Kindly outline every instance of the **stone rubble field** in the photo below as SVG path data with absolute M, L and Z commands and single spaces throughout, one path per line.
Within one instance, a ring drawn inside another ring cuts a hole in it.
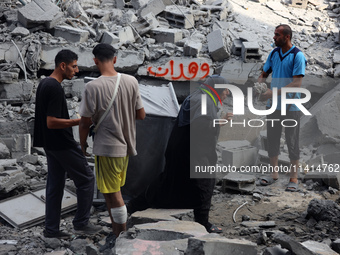
M 210 221 L 223 229 L 223 234 L 208 234 L 203 227 L 193 221 L 192 210 L 149 210 L 133 214 L 129 220 L 129 230 L 118 238 L 114 248 L 109 246 L 110 228 L 108 214 L 102 206 L 94 205 L 90 222 L 104 226 L 99 234 L 88 237 L 74 235 L 72 240 L 63 240 L 43 238 L 43 223 L 25 228 L 16 228 L 0 217 L 0 254 L 12 255 L 33 254 L 170 254 L 204 254 L 208 255 L 231 254 L 261 254 L 265 255 L 284 254 L 340 254 L 340 199 L 340 158 L 340 87 L 338 80 L 340 73 L 339 21 L 340 11 L 340 2 L 324 0 L 258 1 L 234 0 L 103 0 L 56 1 L 44 0 L 21 1 L 0 0 L 0 212 L 3 201 L 45 187 L 47 164 L 43 149 L 31 147 L 34 119 L 35 90 L 40 80 L 49 75 L 54 68 L 54 58 L 57 52 L 63 48 L 71 49 L 79 55 L 79 75 L 72 80 L 63 82 L 71 118 L 76 118 L 86 76 L 98 76 L 91 51 L 96 43 L 101 42 L 112 44 L 118 52 L 117 71 L 132 74 L 143 84 L 154 85 L 173 83 L 179 103 L 189 92 L 190 81 L 195 81 L 214 73 L 220 74 L 244 90 L 254 84 L 270 51 L 275 26 L 288 23 L 293 29 L 293 44 L 302 50 L 308 62 L 306 73 L 302 86 L 311 92 L 312 98 L 305 106 L 312 114 L 301 119 L 300 142 L 301 152 L 300 191 L 295 193 L 284 192 L 289 177 L 282 171 L 279 181 L 271 186 L 263 187 L 256 184 L 262 172 L 218 174 L 210 215 Z M 219 163 L 239 165 L 245 164 L 254 165 L 269 164 L 265 147 L 265 127 L 243 129 L 226 125 L 222 127 L 218 145 Z M 73 212 L 64 214 L 61 224 L 61 230 L 72 232 Z M 287 166 L 287 149 L 283 142 L 280 163 Z M 227 100 L 224 104 L 224 110 L 233 110 L 232 100 Z M 67 180 L 67 188 L 75 193 L 74 182 Z M 248 112 L 247 119 L 260 118 Z M 234 121 L 241 121 L 241 116 L 235 116 Z M 73 128 L 77 140 L 77 128 Z

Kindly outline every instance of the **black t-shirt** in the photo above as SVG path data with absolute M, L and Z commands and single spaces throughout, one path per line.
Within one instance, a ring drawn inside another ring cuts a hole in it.
M 42 80 L 39 85 L 36 94 L 35 115 L 34 136 L 33 147 L 43 147 L 50 150 L 58 150 L 71 148 L 77 146 L 77 144 L 73 136 L 72 127 L 61 129 L 51 129 L 47 128 L 47 116 L 65 119 L 69 119 L 69 115 L 67 107 L 66 99 L 64 91 L 60 83 L 53 78 L 49 77 Z

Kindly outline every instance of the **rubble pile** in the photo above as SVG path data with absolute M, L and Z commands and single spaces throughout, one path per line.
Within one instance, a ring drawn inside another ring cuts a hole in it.
M 111 44 L 117 51 L 117 71 L 131 74 L 152 84 L 157 80 L 174 82 L 177 95 L 188 93 L 188 82 L 205 78 L 208 74 L 219 73 L 233 83 L 242 87 L 253 86 L 270 51 L 274 27 L 285 22 L 293 27 L 293 43 L 303 51 L 308 61 L 306 75 L 302 85 L 312 93 L 312 98 L 307 108 L 313 114 L 302 118 L 300 135 L 303 169 L 304 189 L 296 200 L 312 200 L 309 205 L 301 203 L 303 213 L 286 213 L 287 205 L 281 212 L 282 221 L 278 225 L 274 216 L 267 213 L 258 222 L 246 215 L 242 215 L 243 223 L 220 223 L 225 232 L 224 236 L 209 234 L 192 221 L 192 216 L 187 212 L 176 217 L 160 215 L 165 212 L 146 212 L 148 216 L 132 215 L 133 227 L 117 239 L 117 248 L 105 247 L 110 230 L 108 214 L 96 209 L 91 218 L 94 224 L 104 225 L 103 231 L 97 235 L 89 238 L 74 236 L 74 240 L 64 241 L 43 238 L 41 225 L 21 230 L 14 228 L 4 220 L 0 220 L 0 254 L 125 254 L 131 254 L 143 248 L 150 253 L 162 250 L 163 254 L 222 254 L 231 250 L 252 254 L 286 254 L 339 254 L 340 241 L 336 240 L 339 224 L 339 206 L 330 199 L 339 194 L 340 186 L 339 164 L 340 146 L 340 86 L 337 79 L 340 75 L 339 24 L 340 4 L 334 1 L 300 0 L 287 1 L 239 0 L 75 0 L 59 1 L 41 0 L 21 1 L 0 0 L 0 201 L 45 186 L 47 167 L 44 151 L 38 148 L 32 148 L 31 139 L 33 133 L 35 92 L 38 82 L 54 69 L 54 57 L 61 48 L 68 48 L 77 53 L 80 72 L 75 79 L 63 82 L 71 118 L 75 119 L 85 82 L 83 76 L 97 76 L 97 70 L 93 60 L 92 49 L 99 42 Z M 227 208 L 237 207 L 246 200 L 250 209 L 273 202 L 280 206 L 279 202 L 285 198 L 282 194 L 259 189 L 255 184 L 255 176 L 237 174 L 220 179 L 222 186 L 220 190 L 215 192 L 212 214 L 225 215 Z M 256 164 L 257 157 L 265 161 L 265 134 L 261 132 L 259 146 L 254 146 L 249 142 L 244 143 L 220 144 L 221 162 L 227 164 L 231 156 L 234 165 Z M 72 215 L 66 215 L 61 224 L 63 230 L 72 232 Z M 225 193 L 229 187 L 243 194 L 241 199 L 237 195 Z M 312 165 L 323 166 L 322 173 L 313 171 Z M 279 162 L 285 165 L 288 161 L 283 152 Z M 72 182 L 68 181 L 67 188 L 74 190 Z M 224 207 L 215 213 L 220 203 Z

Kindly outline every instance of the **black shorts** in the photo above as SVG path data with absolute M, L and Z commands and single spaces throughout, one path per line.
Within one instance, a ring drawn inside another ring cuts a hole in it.
M 268 156 L 271 157 L 278 156 L 280 153 L 280 142 L 282 131 L 283 126 L 285 130 L 285 137 L 288 148 L 289 156 L 290 160 L 299 160 L 300 157 L 299 142 L 300 119 L 301 113 L 300 111 L 288 111 L 286 116 L 281 116 L 281 110 L 276 110 L 271 114 L 267 116 L 267 140 Z M 272 119 L 276 121 L 268 121 Z

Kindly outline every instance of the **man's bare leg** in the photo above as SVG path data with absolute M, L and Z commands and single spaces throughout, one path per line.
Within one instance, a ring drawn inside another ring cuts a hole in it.
M 121 207 L 125 205 L 121 193 L 121 191 L 120 191 L 113 193 L 107 193 L 102 195 L 104 195 L 107 207 L 110 217 L 112 224 L 113 232 L 117 238 L 122 231 L 126 231 L 126 222 L 122 224 L 117 224 L 119 223 L 114 222 L 111 212 L 111 208 L 116 208 Z
M 274 157 L 270 157 L 270 164 L 273 168 L 272 177 L 274 180 L 277 180 L 279 176 L 278 167 L 278 156 L 272 156 Z
M 298 174 L 299 164 L 299 160 L 291 160 L 290 178 L 290 182 L 298 183 Z

